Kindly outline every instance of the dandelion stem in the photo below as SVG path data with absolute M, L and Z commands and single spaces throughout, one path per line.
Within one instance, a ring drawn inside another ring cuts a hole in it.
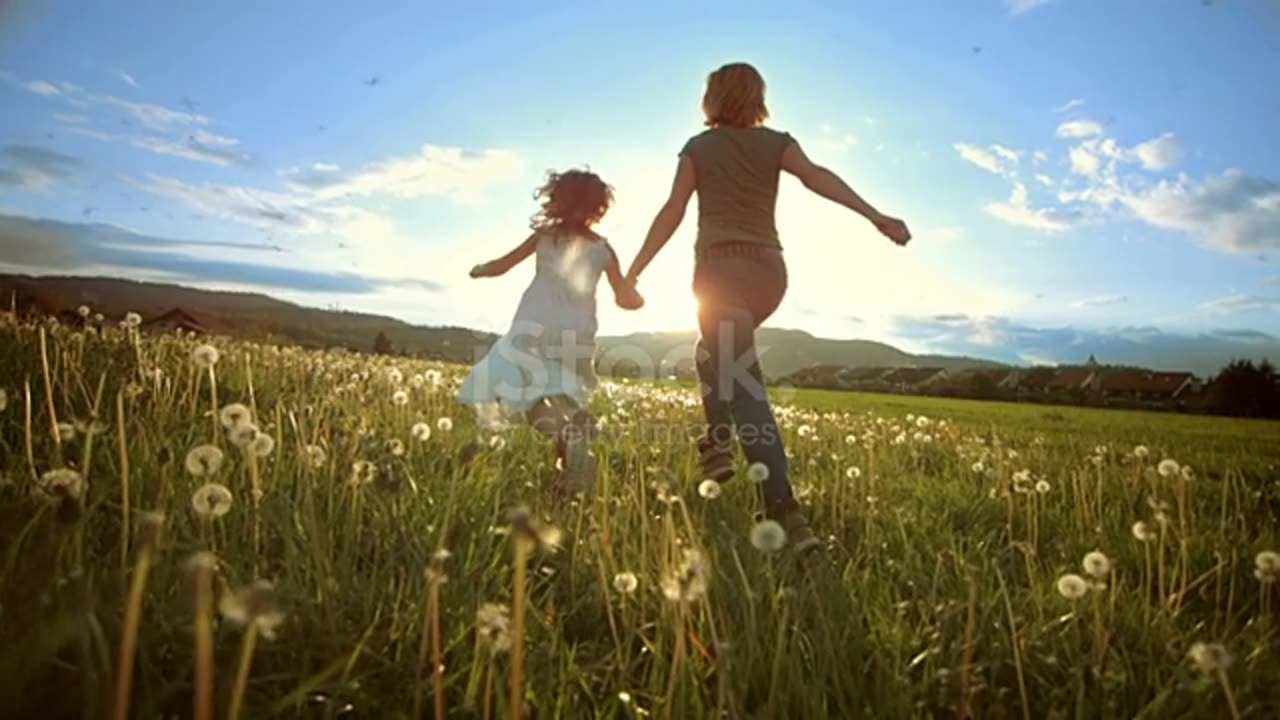
M 509 687 L 509 717 L 515 720 L 522 717 L 523 695 L 524 624 L 527 558 L 529 551 L 529 541 L 515 532 L 514 543 L 514 580 L 512 610 L 512 639 Z
M 490 652 L 485 667 L 485 675 L 482 704 L 482 720 L 490 720 L 492 713 L 493 680 L 495 667 L 494 657 L 494 653 Z
M 53 389 L 49 365 L 46 331 L 42 326 L 39 333 L 42 373 L 45 386 L 45 394 L 47 410 L 49 414 L 50 427 L 55 449 L 58 465 L 62 464 L 61 449 L 62 443 L 58 425 L 57 415 L 54 402 Z
M 128 717 L 132 682 L 133 664 L 141 615 L 142 598 L 151 564 L 152 547 L 144 543 L 139 552 L 125 610 L 122 636 L 119 650 L 113 716 L 114 720 L 124 720 Z
M 197 563 L 195 571 L 195 673 L 194 714 L 195 720 L 211 720 L 213 712 L 213 649 L 212 626 L 213 603 L 212 568 Z
M 1217 678 L 1222 688 L 1228 703 L 1229 709 L 1233 720 L 1239 720 L 1240 714 L 1235 697 L 1225 670 L 1224 668 L 1218 667 L 1216 671 Z
M 214 366 L 210 365 L 208 369 L 210 388 L 211 417 L 212 427 L 211 443 L 216 443 L 218 439 L 220 422 L 216 377 Z
M 236 674 L 227 716 L 228 720 L 238 720 L 242 706 L 248 677 L 257 637 L 257 621 L 250 621 L 246 627 L 242 639 L 241 650 Z
M 123 393 L 118 393 L 116 397 L 116 412 L 117 442 L 119 455 L 120 473 L 121 508 L 121 528 L 130 528 L 131 497 L 130 480 L 130 469 L 124 422 L 124 398 Z M 129 533 L 121 532 L 121 563 L 122 575 L 127 565 L 129 546 Z
M 1024 720 L 1030 720 L 1031 716 L 1025 681 L 1020 641 L 1017 629 L 1017 623 L 1009 593 L 1001 572 L 998 568 L 994 568 L 1009 623 L 1010 639 Z

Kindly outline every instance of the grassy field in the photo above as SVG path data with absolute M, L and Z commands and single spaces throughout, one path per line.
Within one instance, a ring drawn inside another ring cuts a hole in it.
M 1057 718 L 1276 717 L 1280 712 L 1280 651 L 1277 636 L 1280 531 L 1280 425 L 1185 416 L 814 392 L 778 398 L 796 486 L 826 549 L 806 563 L 765 546 L 770 533 L 754 529 L 758 501 L 745 472 L 722 488 L 703 485 L 687 438 L 701 415 L 688 387 L 616 384 L 599 398 L 601 475 L 591 498 L 559 501 L 550 494 L 551 452 L 525 428 L 478 439 L 468 413 L 452 399 L 460 368 L 213 341 L 217 353 L 182 338 L 143 339 L 126 328 L 98 334 L 0 325 L 0 678 L 0 705 L 13 717 L 510 717 L 517 702 L 528 717 Z

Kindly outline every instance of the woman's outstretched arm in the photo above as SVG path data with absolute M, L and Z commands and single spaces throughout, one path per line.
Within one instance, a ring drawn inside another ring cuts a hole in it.
M 680 158 L 670 195 L 655 217 L 642 246 L 633 260 L 626 276 L 626 281 L 633 285 L 640 275 L 678 228 L 684 217 L 689 200 L 696 188 L 696 178 L 692 161 L 687 155 Z
M 910 233 L 904 222 L 896 218 L 884 215 L 874 208 L 843 181 L 838 175 L 826 168 L 811 162 L 797 143 L 792 142 L 785 149 L 782 156 L 782 168 L 798 178 L 807 189 L 827 199 L 842 205 L 861 215 L 873 224 L 884 235 L 899 245 L 903 245 L 910 240 Z
M 477 265 L 470 272 L 471 278 L 492 277 L 501 276 L 535 252 L 538 236 L 536 231 L 514 249 L 501 257 L 491 261 Z

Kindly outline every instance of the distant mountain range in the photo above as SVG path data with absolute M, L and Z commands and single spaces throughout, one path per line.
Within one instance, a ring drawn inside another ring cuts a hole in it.
M 133 310 L 148 319 L 178 307 L 198 317 L 210 330 L 251 339 L 293 343 L 320 348 L 337 346 L 370 351 L 378 334 L 383 333 L 397 351 L 464 363 L 471 362 L 497 338 L 495 334 L 463 328 L 415 326 L 387 316 L 304 307 L 257 293 L 200 290 L 178 285 L 96 277 L 0 275 L 0 305 L 7 309 L 15 301 L 21 311 L 32 307 L 48 313 L 69 312 L 84 304 L 114 320 Z M 763 328 L 756 335 L 762 365 L 770 377 L 780 377 L 812 365 L 873 366 L 928 366 L 951 370 L 975 367 L 996 367 L 1002 364 L 972 357 L 910 354 L 886 344 L 867 340 L 839 340 L 818 338 L 799 330 Z M 692 332 L 638 333 L 597 339 L 602 361 L 607 366 L 613 358 L 644 357 L 663 373 L 690 369 L 696 337 Z

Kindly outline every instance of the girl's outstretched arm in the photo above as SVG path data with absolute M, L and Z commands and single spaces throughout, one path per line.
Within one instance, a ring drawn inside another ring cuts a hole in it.
M 619 259 L 611 246 L 608 246 L 610 258 L 605 268 L 605 273 L 614 292 L 616 304 L 623 309 L 636 310 L 642 307 L 644 303 L 643 298 L 635 288 L 634 284 L 622 276 Z
M 655 217 L 642 246 L 633 260 L 626 276 L 627 282 L 634 284 L 640 275 L 674 233 L 683 220 L 688 203 L 696 187 L 696 177 L 692 160 L 687 155 L 680 158 L 670 195 Z
M 910 233 L 904 222 L 896 218 L 884 215 L 874 208 L 845 183 L 838 175 L 826 168 L 811 162 L 796 142 L 791 142 L 782 154 L 782 169 L 797 177 L 807 189 L 827 199 L 842 205 L 865 217 L 883 234 L 897 244 L 904 245 L 910 240 Z
M 517 247 L 501 257 L 491 261 L 477 265 L 470 272 L 471 278 L 494 277 L 501 276 L 534 253 L 537 244 L 539 233 L 535 231 Z

